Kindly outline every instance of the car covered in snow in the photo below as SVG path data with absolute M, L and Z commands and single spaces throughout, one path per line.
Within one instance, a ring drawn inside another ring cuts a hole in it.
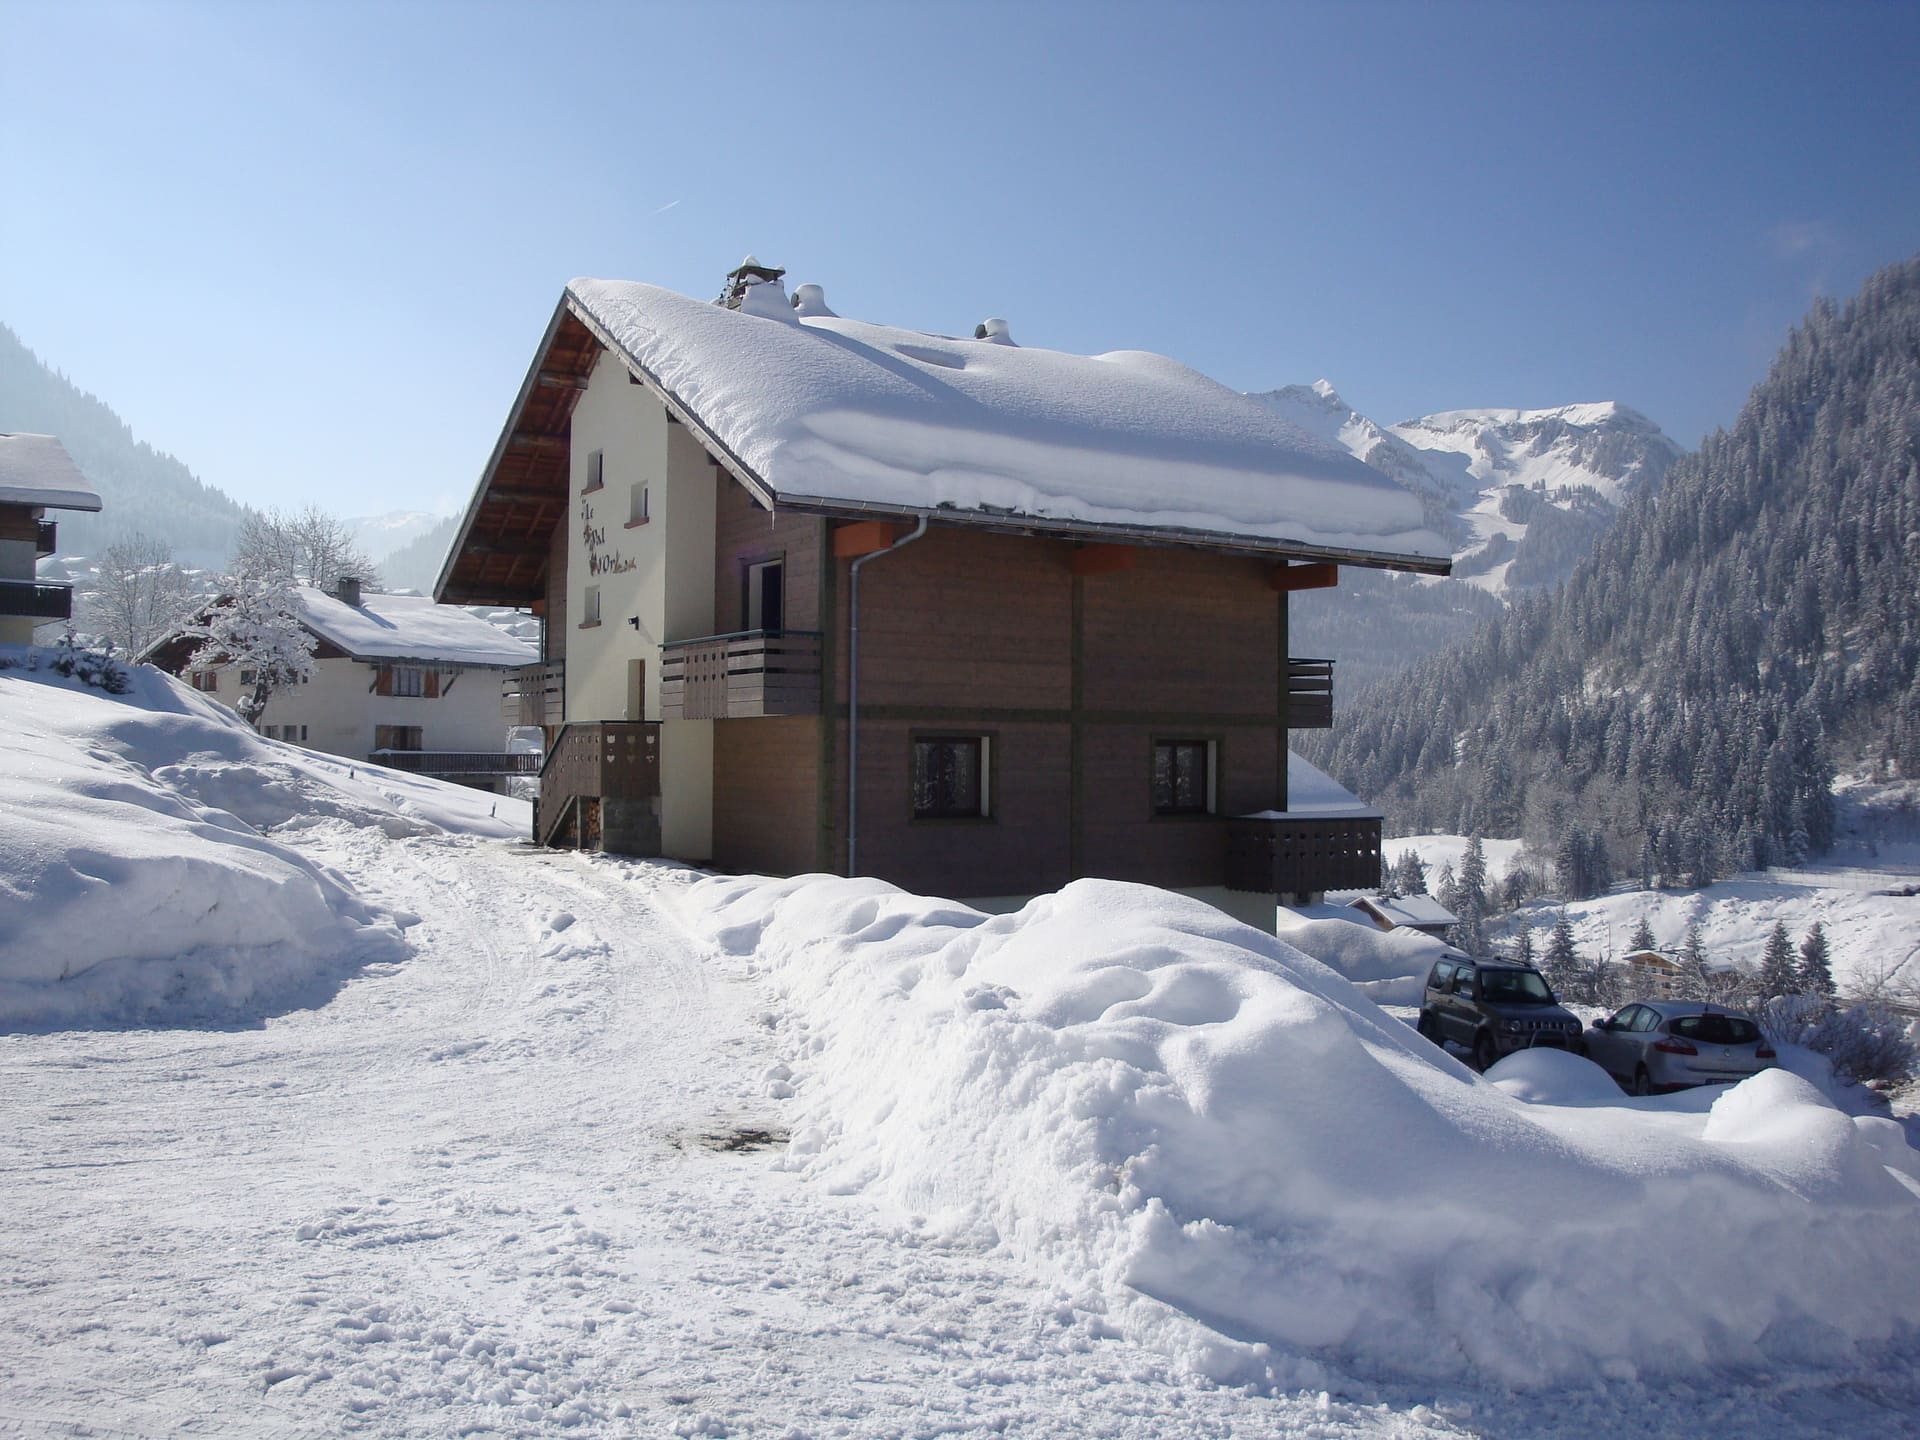
M 1777 1064 L 1776 1052 L 1752 1017 L 1712 1004 L 1682 1001 L 1640 1001 L 1628 1004 L 1611 1017 L 1595 1021 L 1584 1036 L 1589 1056 L 1632 1093 L 1640 1095 L 1703 1085 L 1736 1083 Z
M 1506 1055 L 1522 1049 L 1546 1046 L 1580 1053 L 1582 1046 L 1580 1021 L 1560 1005 L 1543 976 L 1531 966 L 1503 959 L 1456 956 L 1438 960 L 1429 973 L 1417 1025 L 1419 1032 L 1436 1043 L 1452 1042 L 1470 1051 L 1476 1068 L 1484 1071 Z

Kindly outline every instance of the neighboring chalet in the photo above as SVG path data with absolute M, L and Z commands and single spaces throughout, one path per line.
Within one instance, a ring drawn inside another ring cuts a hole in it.
M 836 318 L 814 285 L 787 299 L 778 271 L 747 263 L 715 304 L 638 283 L 574 280 L 556 307 L 436 585 L 442 602 L 526 606 L 545 618 L 542 663 L 524 676 L 525 719 L 550 731 L 533 838 L 775 873 L 818 871 L 878 876 L 918 891 L 1004 904 L 1088 875 L 1134 880 L 1200 893 L 1271 928 L 1274 897 L 1378 885 L 1380 816 L 1290 806 L 1287 730 L 1330 724 L 1332 662 L 1289 655 L 1288 595 L 1334 584 L 1340 564 L 1446 574 L 1448 552 L 1409 492 L 1246 398 L 1166 358 L 1133 351 L 1090 358 L 1017 346 L 997 319 L 958 339 Z
M 56 437 L 34 434 L 0 434 L 0 644 L 31 644 L 36 626 L 72 618 L 72 586 L 62 583 L 42 583 L 36 577 L 37 560 L 55 551 L 56 523 L 43 517 L 50 508 L 98 513 L 103 506 L 100 497 L 86 481 Z
M 338 594 L 298 586 L 301 623 L 317 642 L 310 681 L 274 692 L 258 723 L 261 734 L 341 756 L 495 789 L 505 775 L 537 772 L 539 755 L 507 752 L 502 684 L 539 658 L 535 648 L 465 610 L 416 596 L 361 592 L 357 581 L 342 579 Z M 178 634 L 151 646 L 142 658 L 189 680 L 194 687 L 236 710 L 253 673 L 237 665 L 189 669 L 200 640 Z
M 1637 998 L 1670 999 L 1677 998 L 1681 971 L 1675 960 L 1654 950 L 1633 950 L 1622 956 L 1623 978 L 1630 993 Z
M 1419 894 L 1385 899 L 1374 896 L 1363 896 L 1349 902 L 1350 908 L 1360 912 L 1381 930 L 1409 929 L 1444 939 L 1446 930 L 1459 923 L 1459 918 L 1430 896 Z

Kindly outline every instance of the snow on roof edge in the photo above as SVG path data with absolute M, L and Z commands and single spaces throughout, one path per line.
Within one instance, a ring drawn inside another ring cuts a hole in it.
M 0 432 L 0 503 L 42 508 L 56 508 L 92 513 L 103 509 L 101 497 L 79 469 L 57 437 L 33 432 Z

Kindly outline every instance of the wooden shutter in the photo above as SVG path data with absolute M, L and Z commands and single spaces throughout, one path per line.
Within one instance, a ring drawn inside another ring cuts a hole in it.
M 383 696 L 391 696 L 394 691 L 394 667 L 387 665 L 381 665 L 378 670 L 376 689 L 377 694 Z
M 424 676 L 423 689 L 423 698 L 434 699 L 438 698 L 441 692 L 440 676 L 437 670 L 428 670 Z

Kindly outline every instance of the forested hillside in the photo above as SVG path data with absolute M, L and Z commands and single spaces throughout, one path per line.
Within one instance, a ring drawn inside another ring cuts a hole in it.
M 224 569 L 246 510 L 223 492 L 199 481 L 182 461 L 135 440 L 128 425 L 107 405 L 40 361 L 10 328 L 0 324 L 0 432 L 48 433 L 57 436 L 103 498 L 104 509 L 98 516 L 66 511 L 57 515 L 62 553 L 97 556 L 113 537 L 143 534 L 164 543 L 183 563 L 204 568 Z
M 1834 834 L 1830 785 L 1837 766 L 1920 776 L 1920 257 L 1880 271 L 1844 309 L 1821 300 L 1790 339 L 1734 425 L 1673 466 L 1662 489 L 1637 495 L 1561 590 L 1518 601 L 1472 639 L 1355 698 L 1333 729 L 1304 747 L 1342 780 L 1386 809 L 1396 830 L 1523 834 L 1537 852 L 1559 855 L 1563 888 L 1579 893 L 1619 876 L 1687 883 L 1824 850 Z

